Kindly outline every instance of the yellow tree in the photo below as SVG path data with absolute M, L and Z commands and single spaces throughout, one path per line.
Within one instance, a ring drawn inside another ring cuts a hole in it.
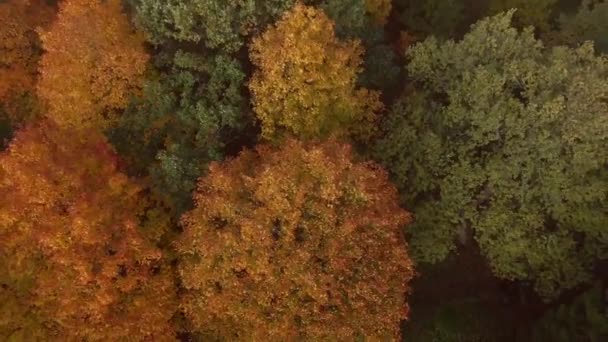
M 41 64 L 41 79 L 38 87 L 39 95 L 48 104 L 48 116 L 62 126 L 69 125 L 76 127 L 107 127 L 115 117 L 118 110 L 126 106 L 129 95 L 140 87 L 148 58 L 143 45 L 143 36 L 133 33 L 126 15 L 121 13 L 121 0 L 66 0 L 61 2 L 57 18 L 48 31 L 41 35 L 45 52 Z
M 410 214 L 398 206 L 396 189 L 389 183 L 387 173 L 374 164 L 355 162 L 349 145 L 330 141 L 320 145 L 306 144 L 289 139 L 279 151 L 264 145 L 242 153 L 235 159 L 211 165 L 209 174 L 201 179 L 195 197 L 196 207 L 182 218 L 184 233 L 177 242 L 182 283 L 186 290 L 181 304 L 194 329 L 213 339 L 253 341 L 330 340 L 353 340 L 364 337 L 374 340 L 398 340 L 400 321 L 407 316 L 406 294 L 413 269 L 400 228 L 410 221 Z
M 334 24 L 321 10 L 297 4 L 290 12 L 286 13 L 280 21 L 260 36 L 254 39 L 250 48 L 251 60 L 257 69 L 254 74 L 249 86 L 252 92 L 254 108 L 262 127 L 262 136 L 267 139 L 275 139 L 287 133 L 304 139 L 337 134 L 352 133 L 361 127 L 366 127 L 356 134 L 369 134 L 371 125 L 360 125 L 362 121 L 371 122 L 382 106 L 379 100 L 379 93 L 363 89 L 356 89 L 356 76 L 361 70 L 363 48 L 358 41 L 340 41 L 335 37 Z
M 124 339 L 139 341 L 150 338 L 157 340 L 172 340 L 174 334 L 169 321 L 174 311 L 174 289 L 170 274 L 163 265 L 161 252 L 141 232 L 145 213 L 139 186 L 118 170 L 117 158 L 100 133 L 93 131 L 60 129 L 52 122 L 45 122 L 19 130 L 7 151 L 0 154 L 0 286 L 0 340 L 62 340 L 113 341 Z
M 2 27 L 0 31 L 0 106 L 4 108 L 13 123 L 18 123 L 29 120 L 26 116 L 34 114 L 23 107 L 24 102 L 34 94 L 37 77 L 38 63 L 41 56 L 40 49 L 40 43 L 36 31 L 37 27 L 44 27 L 50 23 L 54 13 L 53 7 L 47 5 L 45 0 L 10 0 L 0 3 L 0 23 Z

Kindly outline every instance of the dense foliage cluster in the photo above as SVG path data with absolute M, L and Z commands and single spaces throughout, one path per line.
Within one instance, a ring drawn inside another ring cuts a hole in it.
M 251 60 L 258 69 L 254 74 L 250 84 L 255 112 L 262 125 L 262 138 L 271 139 L 286 134 L 308 139 L 348 130 L 353 124 L 373 127 L 374 115 L 382 106 L 377 93 L 364 89 L 356 89 L 356 74 L 360 67 L 362 50 L 358 42 L 354 41 L 342 42 L 336 40 L 332 22 L 322 11 L 297 4 L 293 10 L 289 12 L 277 23 L 276 27 L 268 30 L 260 37 L 253 40 L 251 47 Z
M 349 146 L 333 142 L 309 146 L 289 139 L 281 149 L 275 151 L 270 146 L 260 146 L 254 151 L 244 151 L 236 158 L 220 164 L 212 164 L 208 175 L 200 180 L 195 198 L 197 207 L 183 217 L 184 229 L 177 248 L 181 256 L 180 275 L 187 293 L 182 303 L 195 328 L 224 340 L 288 340 L 311 339 L 350 340 L 360 337 L 379 339 L 396 338 L 399 334 L 399 322 L 406 317 L 405 293 L 413 269 L 404 249 L 400 227 L 410 220 L 409 214 L 398 207 L 396 190 L 388 181 L 387 174 L 373 164 L 355 162 Z
M 194 189 L 195 180 L 199 177 L 209 162 L 223 158 L 225 148 L 246 125 L 244 112 L 247 107 L 241 91 L 245 76 L 238 61 L 228 56 L 220 55 L 211 58 L 189 53 L 178 51 L 172 59 L 170 69 L 145 84 L 142 97 L 132 101 L 117 125 L 110 135 L 117 148 L 129 163 L 131 170 L 138 175 L 147 175 L 153 190 L 175 213 L 181 213 L 189 207 L 191 193 Z
M 67 126 L 105 128 L 111 123 L 119 110 L 127 105 L 129 95 L 140 85 L 148 57 L 143 48 L 143 39 L 140 35 L 132 33 L 127 17 L 121 13 L 121 0 L 110 0 L 102 2 L 95 0 L 72 0 L 61 3 L 56 20 L 41 37 L 45 52 L 40 65 L 41 79 L 38 85 L 38 93 L 48 107 L 47 115 L 60 125 Z
M 604 53 L 608 52 L 608 37 L 606 34 L 608 27 L 608 2 L 597 0 L 583 0 L 579 9 L 575 14 L 563 15 L 560 18 L 561 31 L 557 32 L 558 41 L 566 44 L 579 43 L 586 41 L 593 41 L 596 49 Z
M 608 267 L 608 0 L 0 0 L 0 341 L 294 341 L 298 340 L 527 341 L 607 341 Z
M 36 30 L 49 24 L 55 11 L 42 0 L 25 1 L 21 0 L 10 0 L 0 4 L 0 21 L 2 28 L 0 35 L 0 110 L 5 112 L 6 119 L 10 119 L 13 124 L 19 124 L 32 119 L 38 114 L 39 107 L 35 98 L 35 87 L 38 76 L 38 65 L 41 55 L 41 44 Z
M 137 5 L 139 17 L 139 22 L 147 31 L 152 42 L 161 43 L 171 40 L 200 43 L 209 49 L 215 49 L 230 53 L 235 51 L 243 46 L 246 36 L 264 29 L 265 25 L 271 22 L 294 4 L 295 0 L 188 0 L 184 1 L 176 0 L 138 0 Z
M 388 133 L 379 145 L 378 156 L 387 163 L 417 216 L 417 222 L 411 230 L 413 251 L 420 261 L 434 262 L 443 259 L 454 247 L 455 235 L 471 231 L 497 275 L 505 278 L 532 280 L 540 294 L 550 296 L 588 280 L 594 260 L 606 258 L 608 250 L 606 199 L 608 195 L 606 166 L 608 162 L 608 129 L 606 113 L 608 109 L 608 60 L 596 56 L 590 43 L 575 49 L 560 47 L 545 49 L 529 30 L 519 32 L 509 26 L 512 12 L 480 21 L 460 42 L 441 43 L 432 38 L 409 50 L 410 63 L 408 69 L 412 79 L 420 82 L 420 87 L 400 101 L 394 108 L 387 123 Z
M 545 315 L 536 327 L 533 335 L 536 340 L 549 340 L 558 342 L 579 341 L 601 341 L 608 338 L 608 317 L 605 313 L 603 287 L 601 284 L 597 283 L 591 288 L 575 298 L 568 303 L 565 303 L 551 310 Z
M 140 194 L 141 189 L 117 169 L 117 158 L 103 137 L 91 131 L 63 131 L 54 124 L 44 123 L 22 129 L 15 137 L 7 151 L 0 155 L 0 278 L 3 301 L 0 312 L 0 338 L 11 340 L 77 340 L 116 340 L 128 337 L 134 340 L 143 340 L 152 336 L 158 340 L 171 339 L 173 329 L 168 322 L 173 313 L 173 284 L 166 271 L 161 269 L 162 253 L 141 232 L 142 225 L 138 216 L 145 214 Z
M 522 27 L 532 26 L 541 31 L 546 31 L 550 29 L 552 13 L 558 0 L 537 0 L 533 1 L 521 0 L 490 0 L 489 7 L 490 13 L 495 14 L 515 8 L 518 10 L 514 15 L 514 21 L 517 26 Z

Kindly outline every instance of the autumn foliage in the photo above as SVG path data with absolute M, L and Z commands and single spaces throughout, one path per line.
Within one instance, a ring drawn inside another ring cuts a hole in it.
M 608 341 L 608 143 L 608 0 L 0 0 L 0 341 L 122 342 L 139 341 L 401 341 L 510 341 Z
M 11 0 L 0 3 L 0 104 L 13 122 L 24 122 L 29 118 L 22 117 L 28 114 L 22 107 L 23 98 L 35 94 L 35 87 L 37 79 L 38 63 L 41 55 L 40 43 L 35 29 L 49 25 L 54 13 L 52 7 L 48 6 L 44 0 Z
M 103 138 L 92 132 L 66 131 L 46 122 L 20 130 L 7 150 L 0 156 L 0 298 L 4 297 L 0 307 L 0 339 L 35 340 L 33 339 L 71 341 L 115 341 L 127 338 L 131 341 L 140 341 L 153 336 L 155 340 L 171 340 L 173 333 L 169 320 L 173 313 L 173 284 L 162 264 L 162 253 L 140 233 L 142 214 L 140 188 L 118 170 L 116 157 Z
M 249 85 L 252 93 L 255 112 L 261 123 L 263 138 L 272 139 L 282 136 L 286 133 L 305 139 L 337 133 L 347 133 L 354 130 L 353 122 L 366 127 L 361 121 L 371 122 L 374 118 L 374 114 L 382 108 L 378 93 L 362 88 L 356 89 L 356 78 L 361 69 L 363 49 L 358 41 L 340 41 L 335 37 L 334 24 L 322 10 L 298 4 L 273 27 L 269 28 L 265 33 L 254 39 L 250 47 L 251 60 L 257 68 Z M 369 134 L 369 125 L 358 134 Z
M 183 309 L 195 329 L 209 336 L 226 340 L 351 340 L 364 336 L 373 340 L 398 339 L 400 321 L 407 316 L 406 292 L 412 269 L 400 228 L 410 220 L 410 214 L 398 207 L 396 189 L 388 182 L 387 174 L 374 164 L 356 162 L 349 146 L 334 142 L 311 146 L 289 139 L 279 151 L 266 146 L 243 152 L 235 159 L 211 165 L 209 174 L 201 179 L 195 197 L 197 207 L 183 217 L 184 232 L 177 245 L 181 262 L 180 273 L 186 293 L 182 301 Z
M 46 101 L 49 109 L 48 116 L 62 126 L 69 125 L 76 127 L 107 127 L 116 116 L 116 110 L 126 107 L 130 94 L 141 86 L 148 57 L 143 47 L 143 35 L 133 33 L 126 15 L 121 12 L 121 0 L 100 1 L 96 0 L 66 0 L 61 2 L 57 19 L 51 26 L 48 32 L 41 34 L 45 53 L 41 63 L 41 79 L 38 89 L 40 97 Z

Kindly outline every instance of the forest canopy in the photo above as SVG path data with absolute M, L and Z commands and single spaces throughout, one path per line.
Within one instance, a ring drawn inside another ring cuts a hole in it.
M 5 0 L 0 2 L 0 340 L 5 341 L 348 341 L 608 341 L 608 0 Z

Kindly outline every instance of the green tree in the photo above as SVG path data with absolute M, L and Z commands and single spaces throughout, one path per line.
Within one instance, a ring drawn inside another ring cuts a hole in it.
M 155 46 L 154 75 L 150 75 L 142 97 L 134 100 L 116 128 L 110 132 L 112 142 L 127 159 L 133 172 L 148 178 L 153 191 L 169 205 L 177 216 L 191 205 L 191 193 L 194 189 L 195 181 L 210 161 L 223 159 L 228 150 L 249 141 L 244 129 L 255 132 L 251 110 L 246 97 L 244 63 L 248 63 L 246 54 L 241 50 L 248 36 L 253 35 L 292 5 L 294 0 L 274 0 L 270 1 L 242 0 L 221 1 L 217 0 L 164 1 L 155 0 L 133 0 L 131 2 L 136 24 L 146 33 L 148 41 Z
M 218 49 L 230 53 L 235 52 L 244 45 L 245 37 L 264 29 L 264 26 L 271 22 L 294 4 L 296 0 L 161 0 L 132 0 L 137 9 L 137 21 L 149 35 L 149 40 L 156 44 L 165 43 L 172 40 L 184 42 L 200 43 L 210 49 Z
M 341 38 L 351 38 L 355 37 L 360 38 L 365 35 L 366 30 L 372 27 L 372 19 L 368 14 L 365 0 L 324 0 L 317 6 L 329 17 L 334 21 L 336 34 Z
M 522 28 L 528 26 L 533 26 L 542 33 L 548 32 L 552 21 L 558 0 L 536 0 L 532 1 L 524 0 L 490 0 L 489 4 L 488 13 L 490 16 L 507 10 L 516 9 L 517 10 L 513 17 L 513 21 L 516 26 Z
M 109 133 L 120 154 L 128 160 L 132 173 L 147 177 L 154 193 L 173 209 L 175 214 L 179 214 L 189 207 L 196 180 L 210 161 L 223 159 L 226 148 L 248 122 L 244 118 L 248 110 L 246 101 L 242 94 L 242 84 L 245 77 L 237 60 L 223 55 L 206 58 L 194 54 L 178 51 L 169 65 L 171 69 L 147 83 L 142 98 L 134 100 L 119 123 L 118 127 Z
M 388 42 L 384 30 L 384 26 L 377 21 L 377 12 L 369 10 L 377 7 L 382 8 L 390 7 L 390 2 L 374 0 L 323 0 L 319 6 L 335 23 L 336 35 L 342 39 L 356 39 L 360 40 L 365 52 L 362 57 L 363 59 L 362 70 L 358 77 L 358 83 L 363 87 L 380 90 L 385 94 L 391 94 L 395 89 L 402 71 L 401 64 L 397 62 L 397 56 Z
M 399 16 L 400 24 L 404 26 L 404 30 L 410 32 L 416 36 L 424 37 L 433 35 L 439 38 L 447 38 L 452 37 L 458 33 L 466 21 L 467 17 L 465 9 L 469 7 L 464 0 L 429 0 L 425 1 L 413 0 L 394 0 L 396 9 Z
M 608 17 L 608 2 L 597 0 L 584 0 L 576 13 L 572 15 L 565 14 L 560 17 L 560 31 L 557 32 L 559 42 L 566 44 L 580 44 L 586 40 L 590 40 L 594 42 L 597 51 L 605 53 L 608 53 Z
M 432 37 L 410 49 L 408 72 L 419 87 L 394 106 L 386 122 L 386 135 L 377 145 L 377 157 L 387 165 L 406 196 L 404 200 L 417 217 L 411 231 L 411 251 L 419 262 L 438 262 L 454 249 L 457 236 L 465 243 L 472 233 L 496 275 L 503 278 L 532 281 L 538 293 L 548 298 L 590 279 L 593 262 L 608 257 L 608 212 L 606 206 L 608 191 L 608 76 L 608 59 L 595 56 L 591 43 L 575 49 L 565 47 L 545 48 L 534 36 L 531 28 L 519 32 L 510 26 L 513 11 L 480 21 L 460 42 L 450 41 L 442 43 Z
M 533 325 L 533 340 L 538 342 L 547 341 L 563 342 L 578 341 L 600 342 L 608 339 L 608 317 L 606 313 L 605 303 L 606 299 L 604 291 L 608 291 L 601 283 L 596 283 L 592 288 L 579 295 L 570 302 L 562 304 L 556 308 L 551 310 L 544 314 L 540 320 Z
M 416 311 L 416 307 L 412 307 L 416 315 L 412 317 L 413 322 L 409 322 L 403 334 L 408 337 L 408 341 L 419 342 L 431 341 L 436 342 L 489 342 L 510 341 L 514 340 L 511 322 L 505 323 L 506 317 L 485 303 L 476 296 L 449 300 L 436 307 L 429 305 L 421 305 L 420 311 Z

